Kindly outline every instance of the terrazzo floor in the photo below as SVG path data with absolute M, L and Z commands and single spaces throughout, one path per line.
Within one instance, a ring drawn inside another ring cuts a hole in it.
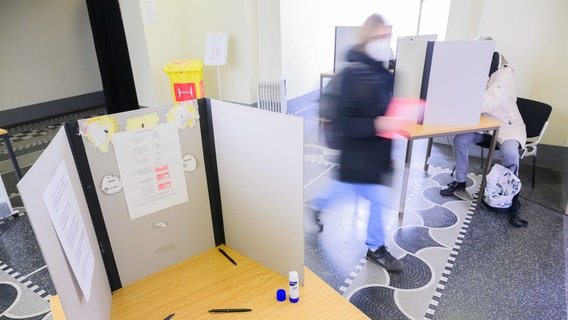
M 306 237 L 308 256 L 317 259 L 325 255 L 334 255 L 335 251 L 356 253 L 350 258 L 352 270 L 345 274 L 344 282 L 335 284 L 339 292 L 373 319 L 423 319 L 426 313 L 433 314 L 445 284 L 451 271 L 452 263 L 459 251 L 460 245 L 471 221 L 475 203 L 454 197 L 443 197 L 439 195 L 440 182 L 446 181 L 450 174 L 449 170 L 431 167 L 426 177 L 414 176 L 407 212 L 401 224 L 398 223 L 397 210 L 390 208 L 386 214 L 385 221 L 389 226 L 390 235 L 386 243 L 390 251 L 404 263 L 404 272 L 397 274 L 390 273 L 376 265 L 367 263 L 364 257 L 366 250 L 364 237 L 368 212 L 366 204 L 362 199 L 352 199 L 341 201 L 330 207 L 322 214 L 324 229 L 320 234 L 316 226 L 311 227 L 310 238 Z M 475 192 L 479 186 L 480 176 L 470 175 L 468 191 Z M 345 202 L 357 202 L 355 210 Z M 339 244 L 353 248 L 340 251 Z M 313 220 L 308 218 L 305 225 L 313 225 Z M 306 216 L 314 213 L 308 208 Z M 337 257 L 344 261 L 346 257 Z
M 364 245 L 367 208 L 364 200 L 348 197 L 339 201 L 321 214 L 325 229 L 320 233 L 314 221 L 310 200 L 316 198 L 333 178 L 333 171 L 337 169 L 337 155 L 326 147 L 317 121 L 317 103 L 305 103 L 293 113 L 305 118 L 305 237 L 306 265 L 372 319 L 567 319 L 566 294 L 564 226 L 562 188 L 562 178 L 557 171 L 545 168 L 538 168 L 535 190 L 530 188 L 530 184 L 521 191 L 521 217 L 529 221 L 528 228 L 515 228 L 509 225 L 507 217 L 493 212 L 471 200 L 441 196 L 438 191 L 440 187 L 452 181 L 451 170 L 453 163 L 450 145 L 435 143 L 427 174 L 422 170 L 426 141 L 419 140 L 415 142 L 405 214 L 402 223 L 397 220 L 397 181 L 401 181 L 401 175 L 406 143 L 403 139 L 395 141 L 393 157 L 396 167 L 392 197 L 394 204 L 385 219 L 390 228 L 391 237 L 387 241 L 387 245 L 394 255 L 405 263 L 405 270 L 399 274 L 391 274 L 375 264 L 366 262 Z M 478 148 L 470 149 L 470 171 L 467 190 L 471 195 L 476 192 L 480 183 L 481 166 Z M 530 167 L 521 165 L 521 177 L 522 181 L 530 181 Z

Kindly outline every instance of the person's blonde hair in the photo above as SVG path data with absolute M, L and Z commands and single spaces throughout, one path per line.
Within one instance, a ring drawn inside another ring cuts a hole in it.
M 380 15 L 375 13 L 371 15 L 365 20 L 363 24 L 359 30 L 359 39 L 358 43 L 355 48 L 359 50 L 359 51 L 363 51 L 366 44 L 371 40 L 372 40 L 372 36 L 375 30 L 380 26 L 385 24 L 384 18 Z

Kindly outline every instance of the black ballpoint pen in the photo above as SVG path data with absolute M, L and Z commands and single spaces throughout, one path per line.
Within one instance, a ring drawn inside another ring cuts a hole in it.
M 164 319 L 164 320 L 168 320 L 172 319 L 175 314 L 176 313 L 173 313 L 171 314 Z
M 220 253 L 221 253 L 230 261 L 235 265 L 237 265 L 237 264 L 225 251 L 220 248 L 218 249 Z
M 227 313 L 244 312 L 248 312 L 252 311 L 252 309 L 244 308 L 240 308 L 236 309 L 212 309 L 208 311 L 211 313 Z

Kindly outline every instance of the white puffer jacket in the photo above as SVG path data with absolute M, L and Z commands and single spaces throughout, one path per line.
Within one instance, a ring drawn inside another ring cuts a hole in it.
M 498 144 L 508 140 L 513 139 L 518 141 L 523 148 L 526 142 L 526 132 L 525 125 L 516 105 L 516 101 L 517 97 L 514 88 L 513 70 L 506 64 L 501 64 L 498 69 L 490 77 L 487 83 L 481 112 L 485 115 L 501 122 L 502 126 L 500 127 L 497 139 Z

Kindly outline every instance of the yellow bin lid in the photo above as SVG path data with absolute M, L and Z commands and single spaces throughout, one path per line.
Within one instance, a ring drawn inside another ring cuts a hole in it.
M 200 60 L 176 60 L 168 63 L 164 69 L 165 72 L 191 72 L 202 71 L 203 66 L 203 62 Z

